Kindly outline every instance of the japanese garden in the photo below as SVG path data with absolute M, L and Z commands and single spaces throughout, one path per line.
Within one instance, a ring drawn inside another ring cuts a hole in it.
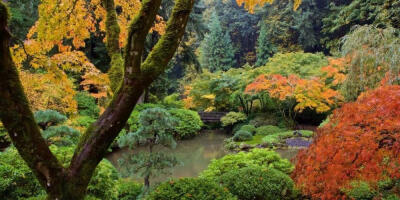
M 400 200 L 400 0 L 0 0 L 0 200 Z

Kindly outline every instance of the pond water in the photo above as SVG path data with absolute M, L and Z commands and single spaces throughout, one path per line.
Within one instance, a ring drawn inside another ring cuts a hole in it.
M 211 160 L 220 158 L 229 153 L 223 149 L 224 139 L 231 137 L 222 131 L 211 130 L 201 131 L 199 135 L 192 139 L 188 140 L 179 141 L 177 147 L 173 150 L 161 147 L 155 150 L 169 152 L 175 155 L 182 164 L 182 165 L 176 167 L 171 170 L 172 174 L 168 175 L 160 175 L 151 179 L 151 183 L 163 182 L 169 178 L 194 177 L 198 176 L 202 171 L 206 169 Z M 143 150 L 144 149 L 140 147 L 134 150 L 124 149 L 118 150 L 110 154 L 107 158 L 118 169 L 118 160 L 125 154 L 134 154 Z M 283 158 L 291 159 L 297 154 L 298 149 L 284 149 L 280 150 L 276 150 Z M 143 181 L 140 177 L 130 177 L 138 181 Z

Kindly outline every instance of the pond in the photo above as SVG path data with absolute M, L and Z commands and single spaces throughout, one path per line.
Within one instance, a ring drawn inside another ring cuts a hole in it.
M 151 183 L 161 182 L 166 180 L 169 178 L 194 177 L 198 176 L 201 172 L 207 168 L 212 159 L 218 159 L 229 153 L 223 149 L 224 140 L 231 136 L 224 134 L 224 131 L 206 130 L 201 132 L 198 136 L 190 140 L 179 141 L 176 149 L 171 150 L 166 148 L 161 147 L 156 150 L 161 151 L 165 151 L 174 154 L 183 164 L 172 169 L 172 174 L 168 175 L 160 175 L 151 179 Z M 121 149 L 114 152 L 106 158 L 111 161 L 111 163 L 118 168 L 118 160 L 125 154 L 134 154 L 144 149 L 139 147 L 135 150 L 125 149 Z M 296 149 L 284 149 L 276 151 L 283 157 L 290 159 L 294 157 L 298 150 Z M 143 180 L 136 177 L 131 177 L 139 182 Z

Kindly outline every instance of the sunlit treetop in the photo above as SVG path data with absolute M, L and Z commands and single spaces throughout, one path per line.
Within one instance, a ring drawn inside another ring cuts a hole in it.
M 244 7 L 251 13 L 254 13 L 254 9 L 258 6 L 262 7 L 263 6 L 268 3 L 271 4 L 275 1 L 273 0 L 237 0 L 235 1 L 239 4 L 237 5 L 243 5 L 244 3 Z M 301 0 L 292 0 L 294 1 L 294 5 L 293 9 L 296 10 L 300 6 L 301 2 Z

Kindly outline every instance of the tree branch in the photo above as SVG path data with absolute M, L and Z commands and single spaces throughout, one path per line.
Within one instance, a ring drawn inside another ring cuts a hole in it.
M 57 184 L 60 180 L 53 177 L 62 177 L 64 173 L 64 169 L 53 154 L 52 154 L 45 141 L 42 137 L 38 126 L 35 121 L 21 83 L 19 75 L 10 53 L 9 46 L 11 35 L 7 28 L 7 17 L 3 17 L 8 15 L 5 5 L 0 1 L 0 78 L 0 118 L 18 152 L 35 174 L 41 184 L 48 192 L 54 188 L 49 186 Z
M 82 138 L 76 150 L 69 169 L 69 176 L 72 184 L 87 186 L 91 176 L 98 163 L 102 160 L 108 148 L 121 130 L 129 117 L 137 101 L 144 91 L 158 75 L 164 72 L 178 45 L 180 39 L 183 35 L 186 25 L 194 0 L 178 0 L 176 4 L 166 32 L 153 50 L 144 64 L 146 70 L 157 70 L 149 76 L 149 73 L 140 73 L 141 55 L 143 51 L 145 38 L 153 23 L 162 0 L 148 0 L 143 3 L 141 11 L 134 21 L 131 26 L 125 56 L 125 73 L 123 83 L 106 110 L 95 123 L 90 126 Z M 79 177 L 76 181 L 73 177 Z
M 114 0 L 102 0 L 102 5 L 105 9 L 107 14 L 106 15 L 106 32 L 107 38 L 106 45 L 108 53 L 111 58 L 114 54 L 119 53 L 120 55 L 119 41 L 120 27 L 118 23 L 117 14 L 116 15 Z

